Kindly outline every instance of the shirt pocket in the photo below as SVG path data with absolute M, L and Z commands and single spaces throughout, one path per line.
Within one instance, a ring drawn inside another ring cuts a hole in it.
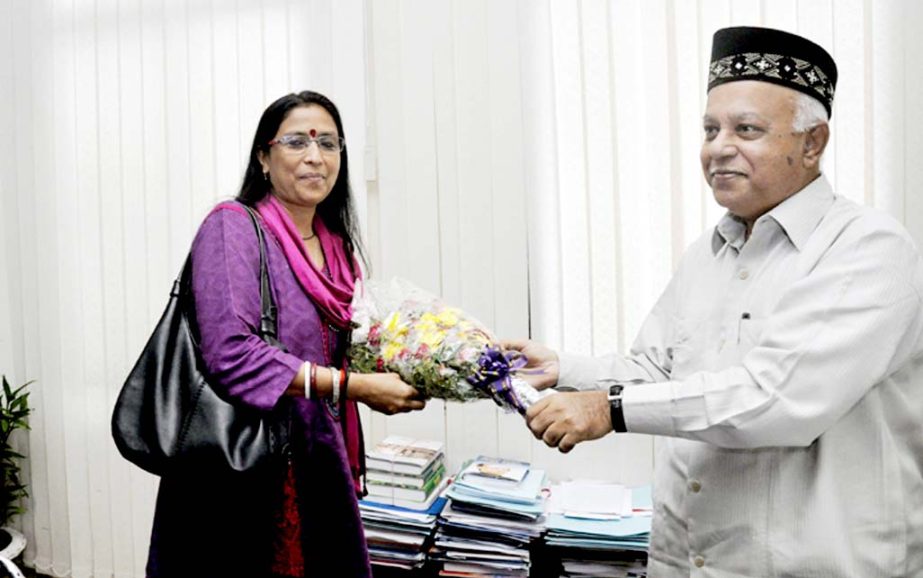
M 745 315 L 738 320 L 738 335 L 737 344 L 743 350 L 748 350 L 753 348 L 759 343 L 766 325 L 766 319 L 753 317 Z

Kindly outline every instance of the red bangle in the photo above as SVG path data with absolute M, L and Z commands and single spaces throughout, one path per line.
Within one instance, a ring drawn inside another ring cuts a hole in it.
M 340 399 L 346 401 L 347 386 L 348 374 L 344 368 L 339 369 L 340 385 Z
M 316 369 L 317 365 L 312 363 L 311 368 L 310 377 L 308 386 L 311 391 L 312 397 L 316 396 L 317 391 L 316 386 Z

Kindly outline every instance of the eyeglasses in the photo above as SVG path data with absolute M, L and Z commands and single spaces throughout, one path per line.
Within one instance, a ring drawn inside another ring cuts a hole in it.
M 314 137 L 303 134 L 286 134 L 269 142 L 267 146 L 281 145 L 283 151 L 293 155 L 300 155 L 305 153 L 312 143 L 316 143 L 321 153 L 326 154 L 332 154 L 337 153 L 343 150 L 345 146 L 345 139 L 336 135 L 325 134 Z

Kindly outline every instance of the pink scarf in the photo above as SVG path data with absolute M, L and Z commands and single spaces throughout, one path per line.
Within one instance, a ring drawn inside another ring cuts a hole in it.
M 352 272 L 361 277 L 361 271 L 353 256 L 347 253 L 340 237 L 330 232 L 319 216 L 314 219 L 313 227 L 320 241 L 329 273 L 329 277 L 315 267 L 308 255 L 300 234 L 289 213 L 277 198 L 269 194 L 255 206 L 266 226 L 278 241 L 289 265 L 302 288 L 327 321 L 341 330 L 349 328 L 351 317 L 351 304 L 356 279 Z M 356 403 L 349 400 L 345 405 L 344 433 L 349 460 L 357 492 L 361 493 L 363 489 L 361 483 L 362 463 L 359 418 Z
M 269 194 L 257 204 L 257 210 L 268 228 L 278 240 L 289 264 L 303 290 L 319 309 L 328 322 L 340 329 L 348 329 L 351 318 L 351 304 L 355 282 L 353 270 L 360 276 L 361 274 L 354 257 L 346 252 L 340 237 L 330 232 L 326 227 L 321 218 L 315 218 L 313 226 L 321 244 L 330 276 L 317 269 L 308 256 L 299 232 L 287 210 L 273 195 Z

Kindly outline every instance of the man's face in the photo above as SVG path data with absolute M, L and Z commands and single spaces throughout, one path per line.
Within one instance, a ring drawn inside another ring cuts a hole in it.
M 805 186 L 813 177 L 808 170 L 816 165 L 806 166 L 804 155 L 804 133 L 794 133 L 792 127 L 797 93 L 790 89 L 761 81 L 735 81 L 717 86 L 709 92 L 703 123 L 704 139 L 701 151 L 701 161 L 704 174 L 718 204 L 751 224 L 759 217 Z

